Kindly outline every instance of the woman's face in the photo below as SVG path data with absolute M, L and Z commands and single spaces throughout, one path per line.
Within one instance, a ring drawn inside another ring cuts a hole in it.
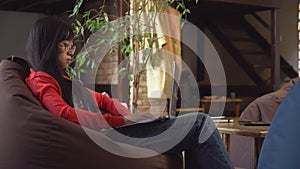
M 76 48 L 77 47 L 73 46 L 73 41 L 69 40 L 65 40 L 61 42 L 60 42 L 58 46 L 59 50 L 58 54 L 59 62 L 60 65 L 59 65 L 61 69 L 64 69 L 68 67 L 72 60 L 72 56 L 74 53 Z

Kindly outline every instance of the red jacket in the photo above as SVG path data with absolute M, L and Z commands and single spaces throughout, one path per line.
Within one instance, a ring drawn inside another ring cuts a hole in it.
M 97 130 L 104 128 L 108 128 L 109 126 L 114 127 L 124 125 L 124 115 L 129 115 L 130 111 L 125 107 L 115 100 L 87 88 L 88 91 L 90 92 L 99 108 L 103 109 L 110 113 L 105 114 L 90 112 L 81 109 L 77 109 L 70 106 L 63 100 L 61 88 L 57 81 L 50 75 L 44 72 L 36 72 L 31 69 L 30 75 L 26 78 L 26 82 L 29 87 L 34 94 L 42 103 L 49 111 L 56 115 L 65 119 L 90 128 Z

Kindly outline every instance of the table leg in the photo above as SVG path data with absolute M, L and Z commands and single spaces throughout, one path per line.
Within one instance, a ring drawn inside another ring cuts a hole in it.
M 205 103 L 201 103 L 201 107 L 203 111 L 203 113 L 206 113 L 205 107 Z
M 235 116 L 238 117 L 240 116 L 240 103 L 236 103 L 235 106 Z
M 264 139 L 264 138 L 255 137 L 254 142 L 255 140 L 254 145 L 255 143 L 254 148 L 254 168 L 256 169 L 257 167 L 259 156 L 261 149 Z
M 230 152 L 230 135 L 228 134 L 223 133 L 221 134 L 222 138 L 222 139 L 225 145 L 226 151 L 227 149 L 228 155 Z

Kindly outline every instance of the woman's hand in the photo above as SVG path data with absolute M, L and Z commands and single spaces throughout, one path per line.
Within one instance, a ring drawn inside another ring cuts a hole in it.
M 156 118 L 153 114 L 149 113 L 140 112 L 140 113 L 131 114 L 131 115 L 124 116 L 124 123 L 125 125 L 130 124 L 137 123 L 145 121 L 150 121 L 156 119 Z

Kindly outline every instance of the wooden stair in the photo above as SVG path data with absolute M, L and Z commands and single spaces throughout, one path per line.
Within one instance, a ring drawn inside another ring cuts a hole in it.
M 243 71 L 248 75 L 257 86 L 265 88 L 266 90 L 265 92 L 272 90 L 271 72 L 272 64 L 271 50 L 271 46 L 265 38 L 257 32 L 255 28 L 251 24 L 247 22 L 243 15 L 236 15 L 238 16 L 233 16 L 218 18 L 207 20 L 205 25 L 209 30 L 228 52 L 232 57 L 240 66 Z M 281 61 L 280 65 L 281 71 L 281 79 L 288 77 L 293 78 L 299 75 L 285 60 L 281 55 L 280 59 Z

